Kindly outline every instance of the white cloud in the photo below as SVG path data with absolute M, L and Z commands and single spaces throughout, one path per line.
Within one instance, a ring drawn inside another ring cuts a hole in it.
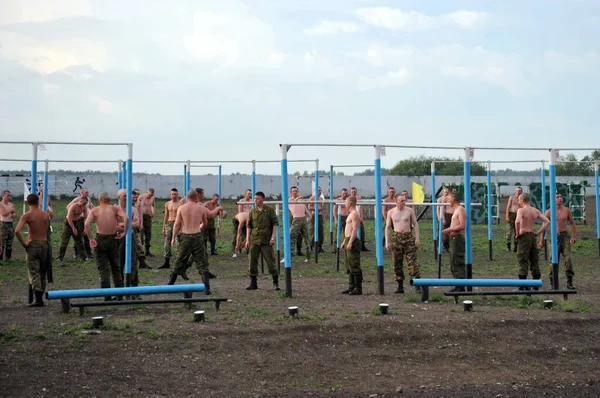
M 335 35 L 343 33 L 354 33 L 358 31 L 358 25 L 350 22 L 335 22 L 326 20 L 321 22 L 312 28 L 304 29 L 304 33 L 310 36 L 314 36 Z
M 42 22 L 62 18 L 75 16 L 88 15 L 92 15 L 92 6 L 88 0 L 54 0 L 50 1 L 46 0 L 4 0 L 1 5 L 0 20 L 0 25 L 28 22 Z
M 364 22 L 370 25 L 391 30 L 413 31 L 434 29 L 446 27 L 456 27 L 466 29 L 476 28 L 484 26 L 489 19 L 489 14 L 483 12 L 462 10 L 451 13 L 438 16 L 430 16 L 417 11 L 407 11 L 386 7 L 377 7 L 375 8 L 362 8 L 356 10 L 356 14 L 363 19 Z
M 108 115 L 116 115 L 118 112 L 118 107 L 113 103 L 94 94 L 89 94 L 87 98 L 90 102 L 96 106 L 99 112 Z
M 397 71 L 391 72 L 386 73 L 385 75 L 373 78 L 365 77 L 360 77 L 358 82 L 357 89 L 360 91 L 369 91 L 377 89 L 383 89 L 392 87 L 396 87 L 404 85 L 410 80 L 410 74 L 408 70 L 404 69 L 398 69 Z
M 600 53 L 596 52 L 589 52 L 581 56 L 577 56 L 564 54 L 553 51 L 549 51 L 544 54 L 544 59 L 549 70 L 558 74 L 567 74 L 582 73 L 580 74 L 597 73 L 600 69 Z

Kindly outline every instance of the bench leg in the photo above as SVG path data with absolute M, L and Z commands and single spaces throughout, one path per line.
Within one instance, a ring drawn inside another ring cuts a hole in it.
M 220 302 L 219 300 L 215 300 L 215 307 L 216 311 L 219 311 L 220 307 Z
M 79 315 L 82 316 L 84 315 L 85 311 L 85 307 L 81 306 L 79 308 Z
M 421 286 L 421 302 L 425 302 L 428 301 L 429 297 L 429 286 Z
M 67 315 L 70 311 L 71 306 L 70 304 L 70 300 L 68 299 L 61 299 L 61 305 L 62 313 L 67 313 Z
M 187 299 L 193 298 L 193 293 L 191 292 L 184 292 L 183 295 L 184 298 Z M 192 307 L 192 303 L 185 303 L 184 306 L 187 309 L 191 309 Z
M 454 296 L 455 305 L 458 305 L 459 301 L 459 296 Z

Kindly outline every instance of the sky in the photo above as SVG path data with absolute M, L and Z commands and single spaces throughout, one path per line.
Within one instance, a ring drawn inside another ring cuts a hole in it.
M 600 0 L 371 0 L 124 0 L 0 0 L 0 141 L 133 142 L 136 160 L 165 160 L 244 161 L 239 164 L 223 164 L 223 173 L 251 172 L 251 160 L 280 160 L 280 144 L 353 144 L 549 148 L 600 148 Z M 373 148 L 292 147 L 288 153 L 289 160 L 319 160 L 321 170 L 331 165 L 372 164 L 375 154 Z M 82 147 L 47 145 L 39 159 L 84 160 L 115 160 L 127 158 L 126 147 Z M 549 160 L 548 151 L 474 151 L 476 160 Z M 462 150 L 387 149 L 381 166 L 392 167 L 398 160 L 416 155 L 460 157 Z M 1 145 L 3 159 L 30 159 L 32 151 L 29 145 Z M 182 165 L 137 164 L 134 171 L 180 175 Z M 50 166 L 54 168 L 116 170 L 116 163 L 103 164 L 76 163 Z M 280 174 L 278 163 L 257 164 L 257 174 Z M 289 172 L 315 169 L 314 163 L 290 163 Z M 2 162 L 0 169 L 28 167 L 27 163 Z M 535 168 L 533 164 L 508 164 L 515 169 Z M 197 174 L 211 172 L 209 168 L 193 170 Z M 351 174 L 357 169 L 338 169 Z

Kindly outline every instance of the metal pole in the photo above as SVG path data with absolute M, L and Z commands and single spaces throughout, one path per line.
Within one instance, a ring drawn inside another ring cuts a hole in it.
M 118 164 L 118 189 L 122 189 L 123 188 L 123 184 L 122 175 L 123 177 L 122 168 L 122 163 L 119 159 Z
M 251 161 L 252 165 L 251 184 L 252 194 L 255 195 L 256 193 L 256 161 L 254 160 Z M 256 207 L 255 206 L 253 203 L 252 208 Z M 287 161 L 286 163 L 286 170 L 287 168 Z
M 384 265 L 382 227 L 382 195 L 381 188 L 382 190 L 381 181 L 381 147 L 376 144 L 375 149 L 374 172 L 375 176 L 375 233 L 376 247 L 377 269 L 378 291 L 379 295 L 384 295 Z
M 279 225 L 281 221 L 280 214 L 280 205 L 277 204 L 275 210 L 276 208 L 276 214 L 278 222 L 278 225 L 276 231 L 276 244 L 277 258 L 278 270 L 280 273 L 280 263 L 281 257 L 280 259 L 281 254 L 280 247 L 280 225 Z
M 551 243 L 551 252 L 552 272 L 553 278 L 552 289 L 557 290 L 559 285 L 558 280 L 559 279 L 558 270 L 559 265 L 558 262 L 557 228 L 556 192 L 556 165 L 557 151 L 554 149 L 550 149 L 550 163 L 549 167 L 550 183 L 549 181 L 550 189 L 550 211 L 551 215 L 550 219 L 551 225 L 550 239 Z
M 487 215 L 488 237 L 488 242 L 489 260 L 493 262 L 493 248 L 492 241 L 493 237 L 492 226 L 492 192 L 491 169 L 491 162 L 487 161 L 487 199 L 488 197 L 487 206 Z
M 49 186 L 48 188 L 49 182 L 49 162 L 50 161 L 46 160 L 44 161 L 45 165 L 45 169 L 43 177 L 43 182 L 44 194 L 42 206 L 43 211 L 46 212 L 48 208 Z
M 319 231 L 319 223 L 320 219 L 319 210 L 319 205 L 317 202 L 314 206 L 313 222 L 314 232 L 314 241 L 313 239 L 314 249 L 315 263 L 318 263 L 318 253 L 319 249 L 318 245 L 319 241 L 318 237 Z M 315 200 L 319 200 L 319 161 L 317 158 L 315 161 L 315 185 L 314 194 Z
M 438 228 L 439 235 L 438 246 L 438 279 L 442 278 L 441 277 L 442 260 L 443 246 L 443 233 L 442 235 L 443 227 L 443 221 L 439 219 Z
M 330 245 L 333 245 L 334 217 L 334 206 L 330 204 L 329 208 L 330 234 Z M 334 199 L 334 167 L 332 164 L 330 167 L 330 179 L 329 183 L 330 187 L 330 200 L 333 201 Z
M 132 201 L 133 179 L 133 144 L 128 144 L 127 174 L 126 181 L 126 212 L 129 219 L 128 227 L 126 237 L 126 253 L 125 263 L 126 287 L 131 285 L 132 238 Z
M 220 164 L 218 167 L 218 193 L 217 191 L 219 198 L 218 203 L 221 204 L 222 198 L 221 200 L 222 190 L 222 167 Z
M 541 190 L 542 200 L 541 198 L 542 204 L 542 213 L 545 214 L 547 209 L 546 196 L 546 185 L 545 166 L 545 162 L 543 159 L 541 162 L 542 166 L 541 175 Z M 544 257 L 546 261 L 548 260 L 547 239 L 547 232 L 545 232 L 544 235 Z
M 437 215 L 438 211 L 437 207 L 432 206 L 432 210 L 433 238 L 434 248 L 433 252 L 434 256 L 434 259 L 437 259 L 437 242 L 438 238 L 437 233 Z M 432 183 L 431 192 L 431 196 L 432 198 L 430 202 L 435 203 L 437 198 L 436 195 L 436 184 L 435 165 L 435 161 L 432 161 L 431 166 L 431 185 Z
M 600 258 L 600 197 L 599 174 L 599 163 L 597 160 L 594 164 L 594 170 L 595 192 L 596 214 L 596 227 L 597 231 L 598 249 L 598 255 Z
M 341 232 L 341 213 L 338 207 L 337 222 L 337 229 L 336 260 L 336 271 L 339 272 L 340 270 L 340 260 Z
M 464 199 L 466 215 L 465 242 L 465 251 L 466 279 L 472 279 L 472 247 L 471 204 L 471 161 L 472 157 L 471 153 L 472 149 L 469 147 L 464 148 L 464 193 L 465 191 Z M 468 292 L 473 289 L 467 288 Z
M 286 297 L 292 297 L 291 259 L 290 235 L 289 234 L 290 223 L 289 214 L 288 178 L 287 157 L 287 151 L 290 146 L 283 144 L 285 145 L 281 145 L 281 165 L 282 187 L 282 202 L 283 224 L 284 246 L 285 275 L 286 293 Z
M 187 190 L 191 190 L 192 189 L 191 184 L 191 162 L 192 161 L 188 160 L 186 166 L 186 180 Z M 185 193 L 187 196 L 187 191 Z
M 37 173 L 38 151 L 38 143 L 32 143 L 33 153 L 32 159 L 31 178 L 31 188 L 30 193 L 32 194 L 36 194 L 37 192 Z
M 189 190 L 187 186 L 187 166 L 188 165 L 184 164 L 183 181 L 183 190 L 182 197 L 187 197 L 188 190 Z

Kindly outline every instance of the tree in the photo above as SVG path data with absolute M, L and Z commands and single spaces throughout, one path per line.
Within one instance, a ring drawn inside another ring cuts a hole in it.
M 431 174 L 431 162 L 436 161 L 435 169 L 436 175 L 463 175 L 464 164 L 461 158 L 452 159 L 447 157 L 436 158 L 432 157 L 427 157 L 421 155 L 417 157 L 413 157 L 399 161 L 393 168 L 389 170 L 389 175 L 412 176 L 423 176 Z M 476 176 L 486 175 L 486 169 L 481 163 L 471 163 L 471 175 Z

